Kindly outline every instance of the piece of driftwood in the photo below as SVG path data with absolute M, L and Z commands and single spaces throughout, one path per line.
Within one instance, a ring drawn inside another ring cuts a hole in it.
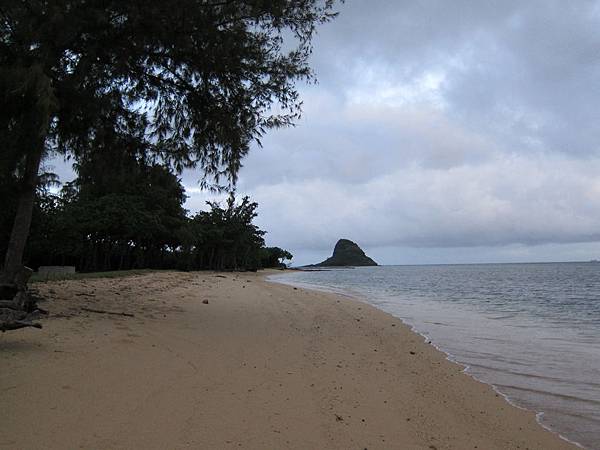
M 27 327 L 42 328 L 40 324 L 31 321 L 36 320 L 40 317 L 37 311 L 30 313 L 21 310 L 9 308 L 0 308 L 0 331 L 5 332 L 5 331 L 14 330 Z
M 130 317 L 135 317 L 134 314 L 123 312 L 118 312 L 102 310 L 84 307 L 82 307 L 81 310 L 88 312 L 101 314 L 114 315 Z
M 22 267 L 22 269 L 16 273 L 11 281 L 0 284 L 0 331 L 4 332 L 6 331 L 29 327 L 38 328 L 43 328 L 40 324 L 32 322 L 40 318 L 40 314 L 44 314 L 46 312 L 38 309 L 37 304 L 38 297 L 30 293 L 27 288 L 27 282 L 33 271 L 26 267 Z
M 43 328 L 41 324 L 27 321 L 14 321 L 12 322 L 4 322 L 0 323 L 0 331 L 4 332 L 9 331 L 30 327 L 39 329 Z

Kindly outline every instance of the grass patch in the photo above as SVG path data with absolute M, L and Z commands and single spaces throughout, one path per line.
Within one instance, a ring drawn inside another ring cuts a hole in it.
M 49 281 L 76 280 L 84 279 L 107 278 L 120 278 L 138 275 L 148 274 L 158 272 L 166 272 L 169 270 L 139 269 L 135 270 L 110 271 L 102 272 L 79 273 L 71 274 L 48 274 L 42 275 L 35 273 L 32 275 L 29 281 L 35 283 Z

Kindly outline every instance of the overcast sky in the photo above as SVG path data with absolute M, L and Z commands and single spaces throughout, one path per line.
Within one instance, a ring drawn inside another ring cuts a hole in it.
M 453 1 L 348 0 L 336 21 L 320 28 L 311 62 L 320 80 L 317 86 L 301 86 L 305 115 L 295 128 L 270 133 L 245 161 L 237 191 L 259 202 L 258 225 L 269 231 L 267 242 L 291 250 L 297 264 L 316 262 L 328 256 L 339 237 L 355 240 L 371 257 L 384 264 L 580 260 L 600 258 L 600 1 L 529 0 Z M 197 190 L 193 174 L 183 176 L 190 196 L 186 207 L 194 211 L 202 207 L 207 196 Z

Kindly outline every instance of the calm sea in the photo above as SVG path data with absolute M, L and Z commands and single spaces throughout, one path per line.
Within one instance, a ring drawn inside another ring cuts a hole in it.
M 541 264 L 511 264 L 394 266 L 316 271 L 289 272 L 273 277 L 275 281 L 327 290 L 341 291 L 361 298 L 373 305 L 402 319 L 456 361 L 466 366 L 471 375 L 494 386 L 515 404 L 538 412 L 539 422 L 589 449 L 600 449 L 600 263 L 545 263 Z

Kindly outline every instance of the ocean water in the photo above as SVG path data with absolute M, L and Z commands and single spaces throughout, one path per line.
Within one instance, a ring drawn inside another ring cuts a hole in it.
M 466 371 L 481 381 L 492 384 L 514 404 L 538 412 L 538 420 L 545 426 L 589 449 L 600 450 L 600 263 L 544 263 L 540 264 L 508 264 L 393 266 L 290 272 L 272 277 L 272 281 L 326 290 L 341 291 L 361 298 L 374 306 L 402 319 L 447 354 L 453 360 L 466 366 Z

